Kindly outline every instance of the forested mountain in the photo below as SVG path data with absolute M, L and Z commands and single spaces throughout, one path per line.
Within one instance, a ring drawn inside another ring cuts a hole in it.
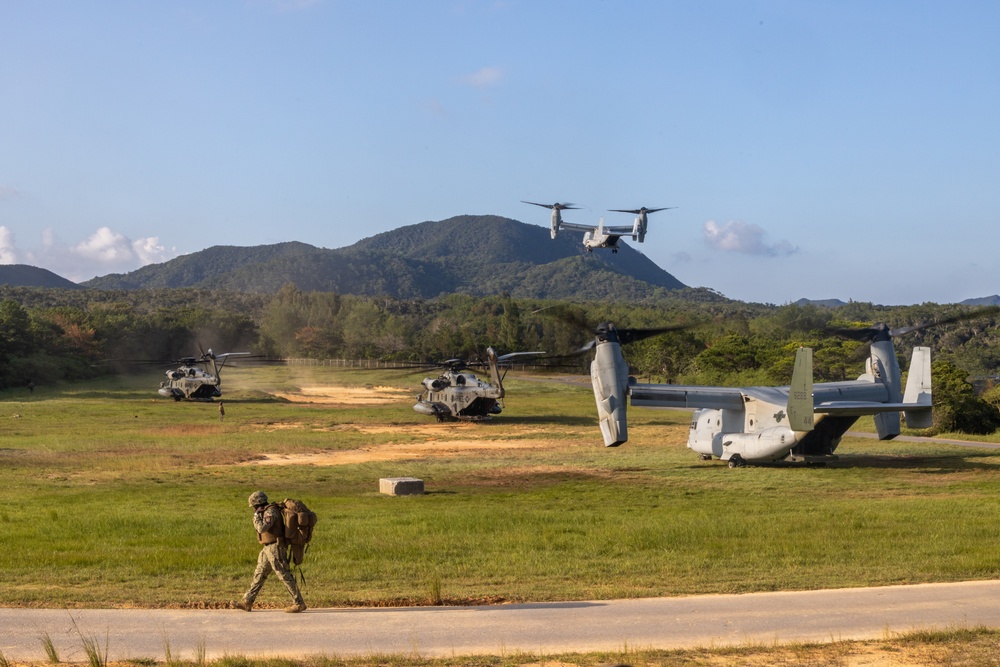
M 69 289 L 81 289 L 81 286 L 45 269 L 28 265 L 16 264 L 0 265 L 0 285 L 7 285 L 15 287 L 39 287 Z
M 273 293 L 288 283 L 301 290 L 407 299 L 436 297 L 448 293 L 483 295 L 506 293 L 516 297 L 601 299 L 612 296 L 641 301 L 686 286 L 640 253 L 624 244 L 616 255 L 608 251 L 586 252 L 577 233 L 564 234 L 552 241 L 547 229 L 496 216 L 458 216 L 447 220 L 423 222 L 373 236 L 341 249 L 324 249 L 297 242 L 255 247 L 218 246 L 125 274 L 106 275 L 83 283 L 86 287 L 106 290 L 175 287 L 189 287 L 263 293 Z

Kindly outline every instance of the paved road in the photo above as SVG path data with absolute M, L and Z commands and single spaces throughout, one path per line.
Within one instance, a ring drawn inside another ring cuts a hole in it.
M 578 651 L 698 647 L 783 642 L 882 638 L 889 632 L 966 627 L 1000 627 L 1000 580 L 859 589 L 603 601 L 464 607 L 428 607 L 377 609 L 311 609 L 297 616 L 276 611 L 198 610 L 46 610 L 0 609 L 0 650 L 10 661 L 47 660 L 40 637 L 49 636 L 63 661 L 86 661 L 81 637 L 94 638 L 110 659 L 147 658 L 164 659 L 167 645 L 174 659 L 192 660 L 201 644 L 208 660 L 228 655 L 275 656 L 404 654 L 428 657 L 476 654 L 507 654 L 520 651 L 538 654 Z

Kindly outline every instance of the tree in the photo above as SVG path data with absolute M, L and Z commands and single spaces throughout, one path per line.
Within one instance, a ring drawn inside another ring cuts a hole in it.
M 948 362 L 937 361 L 932 364 L 933 390 L 933 428 L 934 433 L 959 432 L 973 434 L 989 434 L 1000 428 L 1000 415 L 994 406 L 977 396 L 971 383 L 967 381 L 967 373 Z

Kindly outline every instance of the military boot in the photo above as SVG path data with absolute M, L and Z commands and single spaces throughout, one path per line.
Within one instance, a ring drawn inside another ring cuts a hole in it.
M 306 610 L 306 605 L 302 602 L 298 602 L 293 605 L 285 608 L 284 611 L 287 613 L 298 613 Z
M 245 600 L 240 600 L 232 604 L 236 609 L 240 609 L 248 612 L 252 611 L 253 603 Z

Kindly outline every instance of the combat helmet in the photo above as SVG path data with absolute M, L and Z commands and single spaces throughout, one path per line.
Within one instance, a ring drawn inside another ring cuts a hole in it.
M 268 504 L 268 499 L 266 493 L 262 491 L 256 491 L 250 495 L 248 501 L 250 507 L 255 507 Z

